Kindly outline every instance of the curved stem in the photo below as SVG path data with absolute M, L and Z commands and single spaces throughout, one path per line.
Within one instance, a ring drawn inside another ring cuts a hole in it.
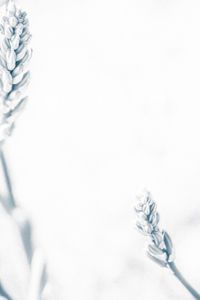
M 169 268 L 171 269 L 173 273 L 176 277 L 190 293 L 194 298 L 200 300 L 200 295 L 187 281 L 182 275 L 178 269 L 177 268 L 174 262 L 172 262 L 168 264 Z

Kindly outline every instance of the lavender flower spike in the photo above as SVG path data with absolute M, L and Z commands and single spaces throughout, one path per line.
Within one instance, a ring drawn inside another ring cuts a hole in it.
M 145 190 L 142 194 L 138 196 L 138 202 L 135 208 L 137 215 L 137 220 L 136 225 L 139 231 L 150 238 L 150 241 L 148 247 L 147 253 L 150 258 L 161 266 L 165 267 L 169 266 L 167 265 L 174 260 L 174 251 L 172 242 L 170 237 L 168 233 L 164 230 L 160 230 L 159 225 L 159 220 L 160 218 L 156 208 L 156 204 L 152 198 L 151 194 Z
M 166 231 L 160 229 L 159 224 L 159 218 L 160 220 L 159 214 L 157 211 L 156 204 L 153 199 L 149 191 L 144 190 L 137 198 L 138 202 L 135 207 L 135 209 L 137 216 L 136 228 L 144 235 L 148 237 L 149 241 L 147 252 L 148 257 L 162 267 L 167 267 L 172 271 L 174 275 L 182 284 L 194 298 L 200 300 L 200 294 L 190 285 L 177 268 L 174 262 L 175 258 L 174 257 L 174 248 L 171 239 L 169 235 Z
M 27 98 L 24 94 L 29 83 L 30 75 L 28 68 L 30 59 L 32 55 L 32 51 L 29 47 L 31 36 L 29 32 L 29 23 L 26 12 L 23 11 L 17 8 L 13 0 L 9 0 L 6 7 L 6 11 L 1 24 L 0 25 L 1 38 L 0 47 L 0 143 L 3 143 L 6 138 L 10 135 L 15 124 L 16 119 L 23 109 L 25 104 L 26 104 Z

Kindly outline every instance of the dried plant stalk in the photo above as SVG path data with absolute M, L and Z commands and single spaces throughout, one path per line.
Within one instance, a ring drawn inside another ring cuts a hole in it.
M 1 38 L 0 45 L 0 148 L 0 167 L 3 169 L 4 179 L 7 191 L 7 196 L 2 201 L 6 210 L 18 226 L 24 248 L 30 268 L 30 282 L 26 299 L 31 300 L 42 300 L 45 289 L 47 285 L 47 278 L 46 265 L 40 251 L 35 245 L 33 241 L 32 226 L 30 221 L 22 209 L 17 205 L 13 194 L 11 182 L 5 157 L 2 148 L 5 140 L 11 133 L 14 127 L 16 119 L 23 109 L 28 97 L 23 96 L 28 85 L 30 77 L 30 73 L 28 69 L 30 59 L 32 55 L 32 51 L 29 46 L 31 35 L 29 32 L 29 23 L 26 12 L 21 10 L 16 7 L 14 0 L 4 1 L 0 1 L 0 6 L 6 3 L 5 12 L 2 22 L 0 25 Z M 0 283 L 0 298 L 7 300 L 15 300 L 10 297 L 9 292 L 5 290 Z
M 190 285 L 177 268 L 174 261 L 175 259 L 174 251 L 174 247 L 171 239 L 169 235 L 166 231 L 160 229 L 159 224 L 160 217 L 157 211 L 156 204 L 151 195 L 148 191 L 144 190 L 138 197 L 138 202 L 136 206 L 135 205 L 135 210 L 137 215 L 137 219 L 136 226 L 140 233 L 146 236 L 149 240 L 147 252 L 148 257 L 162 267 L 168 268 L 172 271 L 175 276 L 184 286 L 190 293 L 195 299 L 200 299 L 200 294 Z

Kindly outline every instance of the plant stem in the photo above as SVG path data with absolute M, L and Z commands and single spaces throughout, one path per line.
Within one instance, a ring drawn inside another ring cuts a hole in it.
M 12 187 L 11 181 L 9 173 L 8 168 L 5 157 L 4 153 L 2 149 L 0 149 L 0 161 L 3 171 L 3 173 L 5 181 L 6 187 L 8 194 L 7 200 L 8 202 L 8 207 L 11 209 L 15 207 L 16 207 L 16 205 L 13 192 Z
M 174 262 L 170 262 L 172 263 L 168 263 L 168 265 L 171 270 L 175 276 L 183 285 L 189 292 L 194 298 L 200 300 L 200 295 L 187 281 L 182 275 L 178 269 L 177 268 Z

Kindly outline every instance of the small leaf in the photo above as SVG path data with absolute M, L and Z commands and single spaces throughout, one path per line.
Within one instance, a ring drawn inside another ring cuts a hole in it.
M 21 38 L 22 41 L 27 43 L 31 38 L 31 34 L 27 33 Z
M 25 64 L 26 63 L 27 64 L 30 60 L 32 56 L 32 49 L 28 49 L 25 54 L 23 58 L 20 62 L 20 64 Z
M 23 77 L 23 73 L 22 72 L 19 74 L 14 77 L 13 78 L 12 84 L 13 82 L 13 84 L 17 84 L 21 81 Z
M 20 38 L 18 34 L 16 34 L 12 36 L 11 43 L 14 50 L 15 50 L 19 47 L 20 39 Z
M 149 215 L 150 211 L 150 208 L 148 204 L 147 204 L 145 205 L 144 205 L 143 209 L 145 214 L 148 215 Z
M 14 122 L 21 113 L 23 110 L 27 102 L 28 98 L 26 97 L 20 100 L 20 101 L 13 110 L 8 113 L 7 118 L 9 122 L 14 123 Z
M 148 236 L 148 233 L 147 233 L 139 222 L 137 222 L 136 225 L 137 230 L 142 234 L 146 236 Z
M 26 19 L 22 22 L 24 26 L 28 26 L 29 25 L 29 21 L 30 20 Z
M 29 71 L 25 73 L 22 79 L 18 84 L 14 85 L 14 89 L 16 90 L 24 88 L 27 84 L 28 85 L 30 77 L 30 73 Z
M 15 32 L 19 35 L 21 35 L 23 31 L 24 26 L 22 25 L 24 24 L 19 23 L 16 27 Z
M 13 30 L 12 27 L 8 26 L 6 26 L 5 29 L 5 33 L 4 33 L 6 37 L 6 38 L 10 39 L 11 38 L 13 34 Z
M 21 64 L 19 64 L 12 72 L 12 76 L 14 77 L 22 73 L 23 73 L 24 69 L 23 65 Z
M 2 95 L 3 88 L 3 84 L 1 78 L 0 79 L 0 96 L 2 96 L 1 93 Z M 1 73 L 0 72 L 0 74 L 1 74 Z
M 18 100 L 19 96 L 20 98 L 21 93 L 19 91 L 15 90 L 14 91 L 10 91 L 12 92 L 7 96 L 9 97 L 7 97 L 9 101 L 12 100 Z
M 13 16 L 9 18 L 9 23 L 11 27 L 15 28 L 18 22 L 17 18 L 14 16 Z
M 173 252 L 173 245 L 172 241 L 170 237 L 166 231 L 164 231 L 163 234 L 163 238 L 164 242 L 168 255 L 171 255 Z
M 9 49 L 8 49 L 6 54 L 6 58 L 8 70 L 12 71 L 15 67 L 16 61 L 16 55 L 14 51 L 15 50 Z
M 157 263 L 159 266 L 163 267 L 167 267 L 167 263 L 153 256 L 148 252 L 147 251 L 147 256 L 153 261 Z
M 0 53 L 0 63 L 3 68 L 6 68 L 7 67 L 6 62 L 2 55 Z
M 11 91 L 12 87 L 12 77 L 10 73 L 11 72 L 9 72 L 4 68 L 1 67 L 0 69 L 2 84 L 3 82 L 3 89 L 5 93 L 9 93 Z
M 38 249 L 36 249 L 33 256 L 31 264 L 31 270 L 30 285 L 28 298 L 28 300 L 30 296 L 30 299 L 41 299 L 40 295 L 44 288 L 44 285 L 45 287 L 47 281 L 47 277 L 46 264 L 42 254 Z
M 157 206 L 156 208 L 156 203 L 154 202 L 151 206 L 151 213 L 152 213 L 156 212 Z
M 153 214 L 152 223 L 153 226 L 156 226 L 159 222 L 159 215 L 160 214 L 157 213 Z
M 23 210 L 19 207 L 13 209 L 12 215 L 19 227 L 24 245 L 24 249 L 26 250 L 26 254 L 29 262 L 30 264 L 32 257 L 33 253 L 32 236 L 32 225 L 30 221 L 27 217 Z
M 163 251 L 155 245 L 150 245 L 152 244 L 148 245 L 148 249 L 151 254 L 156 255 L 163 255 Z
M 140 213 L 142 211 L 140 207 L 139 206 L 135 206 L 134 209 L 136 213 Z
M 16 49 L 17 56 L 16 57 L 16 61 L 21 61 L 19 60 L 23 59 L 24 55 L 25 57 L 26 51 L 27 49 L 25 44 L 24 43 L 23 47 L 19 53 L 18 53 Z
M 3 35 L 5 32 L 5 30 L 3 25 L 1 23 L 0 26 L 0 31 Z
M 2 44 L 1 51 L 5 54 L 10 47 L 10 46 L 9 42 L 7 38 L 4 38 L 2 42 Z
M 28 33 L 29 33 L 28 27 L 24 27 L 23 31 L 20 37 L 22 38 Z
M 162 234 L 161 236 L 160 232 L 156 232 L 152 234 L 152 237 L 156 245 L 159 246 L 162 241 Z
M 22 51 L 25 46 L 23 43 L 19 45 L 18 49 L 16 49 L 16 54 L 18 54 Z
M 24 98 L 20 100 L 20 101 L 17 105 L 13 110 L 12 113 L 16 114 L 17 113 L 21 112 L 24 108 L 27 102 L 28 98 L 29 97 L 24 97 Z

